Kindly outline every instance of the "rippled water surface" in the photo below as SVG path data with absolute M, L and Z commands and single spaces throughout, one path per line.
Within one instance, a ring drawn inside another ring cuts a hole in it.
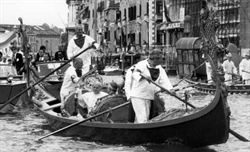
M 179 145 L 146 145 L 136 146 L 108 145 L 92 142 L 86 142 L 82 141 L 78 138 L 74 137 L 65 137 L 60 134 L 54 135 L 44 139 L 43 142 L 35 142 L 38 138 L 51 132 L 51 128 L 47 125 L 46 121 L 40 114 L 36 112 L 36 109 L 23 109 L 15 113 L 11 114 L 0 115 L 0 152 L 11 152 L 9 151 L 17 152 L 53 152 L 76 152 L 81 151 L 102 152 L 111 151 L 130 152 L 153 151 L 184 152 L 182 151 L 193 152 L 246 152 L 250 151 L 250 142 L 244 142 L 240 141 L 236 138 L 234 136 L 230 135 L 227 143 L 218 145 L 214 145 L 197 149 L 193 149 Z M 229 95 L 228 100 L 231 110 L 231 129 L 248 139 L 250 139 L 250 95 L 237 95 Z M 197 100 L 200 99 L 196 97 L 196 100 L 191 103 L 198 107 L 207 104 L 211 97 L 206 95 L 206 98 L 202 98 L 202 100 Z M 106 78 L 105 76 L 104 81 L 114 80 L 119 83 L 122 79 L 116 77 L 112 77 Z M 176 101 L 168 104 L 170 105 L 177 104 L 173 106 L 183 106 L 181 102 Z M 179 79 L 171 77 L 172 84 L 175 84 Z M 188 84 L 180 83 L 180 86 L 185 86 Z M 192 89 L 186 89 L 192 92 Z M 166 104 L 166 109 L 168 106 Z

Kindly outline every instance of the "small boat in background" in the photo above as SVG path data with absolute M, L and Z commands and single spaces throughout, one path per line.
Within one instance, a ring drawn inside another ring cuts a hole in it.
M 194 81 L 187 79 L 184 80 L 187 82 L 191 85 L 193 85 L 193 87 L 200 91 L 205 92 L 213 93 L 216 92 L 216 85 L 214 84 L 202 83 Z M 244 93 L 250 94 L 250 85 L 240 84 L 235 84 L 227 86 L 228 90 L 228 93 L 232 94 L 236 93 L 234 94 L 246 94 Z
M 23 76 L 19 75 L 17 75 L 16 69 L 12 65 L 4 64 L 0 64 L 0 103 L 0 107 L 4 104 L 10 99 L 20 92 L 26 88 L 26 81 L 23 81 Z M 0 108 L 0 113 L 7 113 L 12 112 L 12 111 L 16 105 L 19 99 L 20 98 L 17 98 L 11 102 L 1 109 Z
M 52 71 L 66 62 L 67 61 L 51 61 L 49 62 L 37 62 L 36 65 L 37 77 L 41 78 L 47 75 Z M 67 69 L 70 65 L 71 64 L 67 64 L 58 71 L 55 73 L 49 76 L 45 81 L 55 86 L 60 89 L 60 88 L 62 84 L 64 74 Z

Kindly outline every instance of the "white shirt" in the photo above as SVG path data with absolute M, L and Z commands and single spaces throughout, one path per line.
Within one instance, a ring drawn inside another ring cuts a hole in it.
M 207 80 L 211 81 L 212 77 L 211 78 L 212 72 L 212 68 L 210 62 L 207 61 L 205 62 L 206 68 Z
M 69 42 L 67 50 L 67 55 L 69 59 L 70 59 L 76 55 L 84 50 L 95 42 L 95 40 L 91 37 L 87 35 L 83 34 L 84 38 L 85 36 L 85 41 L 83 46 L 81 47 L 83 48 L 81 48 L 76 45 L 74 40 L 77 39 L 76 35 L 72 37 L 70 41 Z M 83 69 L 89 71 L 89 67 L 91 64 L 91 52 L 94 52 L 92 51 L 94 50 L 90 49 L 88 50 L 80 55 L 80 56 L 78 57 L 83 59 Z M 98 43 L 94 43 L 94 46 L 97 48 L 99 48 L 99 44 Z
M 239 67 L 240 68 L 239 71 L 240 75 L 242 76 L 243 80 L 250 79 L 250 74 L 246 72 L 241 71 L 244 70 L 250 72 L 250 59 L 246 60 L 248 59 L 243 59 L 240 64 Z
M 249 71 L 250 69 L 249 65 L 250 66 L 249 64 L 250 60 L 249 58 L 248 60 L 244 58 L 244 60 L 243 58 L 239 65 L 239 74 L 242 75 L 246 72 L 242 72 L 242 70 Z
M 71 92 L 76 90 L 77 83 L 79 79 L 79 78 L 76 73 L 75 68 L 72 66 L 70 66 L 65 72 L 63 81 L 62 86 L 60 92 L 60 94 L 68 95 Z M 82 71 L 82 75 L 88 72 L 86 71 Z M 72 77 L 75 77 L 73 80 Z
M 108 95 L 108 94 L 104 92 L 100 92 L 99 94 L 95 94 L 92 90 L 91 92 L 88 92 L 83 94 L 78 97 L 78 102 L 81 107 L 89 109 L 88 110 L 89 113 L 94 107 L 98 99 L 103 97 L 107 95 Z
M 127 70 L 125 77 L 125 82 L 124 87 L 127 99 L 130 99 L 130 92 L 132 88 L 133 76 L 132 78 L 133 71 L 132 71 L 133 69 L 134 71 L 135 65 L 131 67 Z
M 13 55 L 13 53 L 11 49 L 7 48 L 7 50 L 3 49 L 1 52 L 3 53 L 3 57 L 5 57 L 8 61 L 8 59 L 12 59 Z
M 150 67 L 147 60 L 143 60 L 143 61 L 138 62 L 132 75 L 133 77 L 133 81 L 132 88 L 130 94 L 131 97 L 135 97 L 144 99 L 153 100 L 154 98 L 154 94 L 158 91 L 160 91 L 160 88 L 144 79 L 140 76 L 140 72 L 137 71 L 137 69 L 141 71 L 142 74 L 146 76 L 150 76 L 150 73 L 147 67 L 147 66 Z M 173 88 L 172 84 L 171 84 L 169 79 L 165 71 L 162 67 L 163 66 L 159 65 L 155 67 L 160 70 L 160 72 L 159 76 L 156 81 L 153 81 L 156 83 L 164 87 L 169 90 Z
M 225 71 L 227 75 L 227 73 L 234 74 L 232 73 L 236 74 L 237 73 L 236 68 L 233 61 L 225 60 L 222 65 L 224 70 L 224 73 Z

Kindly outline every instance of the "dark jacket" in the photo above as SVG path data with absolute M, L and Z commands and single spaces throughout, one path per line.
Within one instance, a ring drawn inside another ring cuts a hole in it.
M 35 59 L 36 62 L 44 62 L 44 57 L 42 58 L 42 57 L 41 58 L 38 52 Z M 51 60 L 51 58 L 49 53 L 44 53 L 47 54 L 49 62 Z M 45 55 L 44 56 L 45 56 Z
M 61 51 L 57 51 L 55 54 L 55 60 L 58 61 L 64 60 L 68 60 L 66 53 L 65 53 Z
M 24 66 L 23 58 L 22 54 L 17 52 L 14 56 L 13 63 L 12 61 L 13 65 L 14 66 L 15 66 L 18 73 L 19 73 L 20 69 Z

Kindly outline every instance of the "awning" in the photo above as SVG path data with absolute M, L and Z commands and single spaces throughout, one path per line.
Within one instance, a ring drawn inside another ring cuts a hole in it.
M 7 47 L 8 44 L 9 46 L 9 44 L 12 40 L 16 38 L 16 36 L 15 32 L 12 31 L 7 33 L 1 34 L 0 35 L 0 47 L 1 49 Z
M 199 37 L 183 37 L 185 38 L 180 38 L 176 43 L 176 49 L 200 49 L 201 43 L 201 38 Z

